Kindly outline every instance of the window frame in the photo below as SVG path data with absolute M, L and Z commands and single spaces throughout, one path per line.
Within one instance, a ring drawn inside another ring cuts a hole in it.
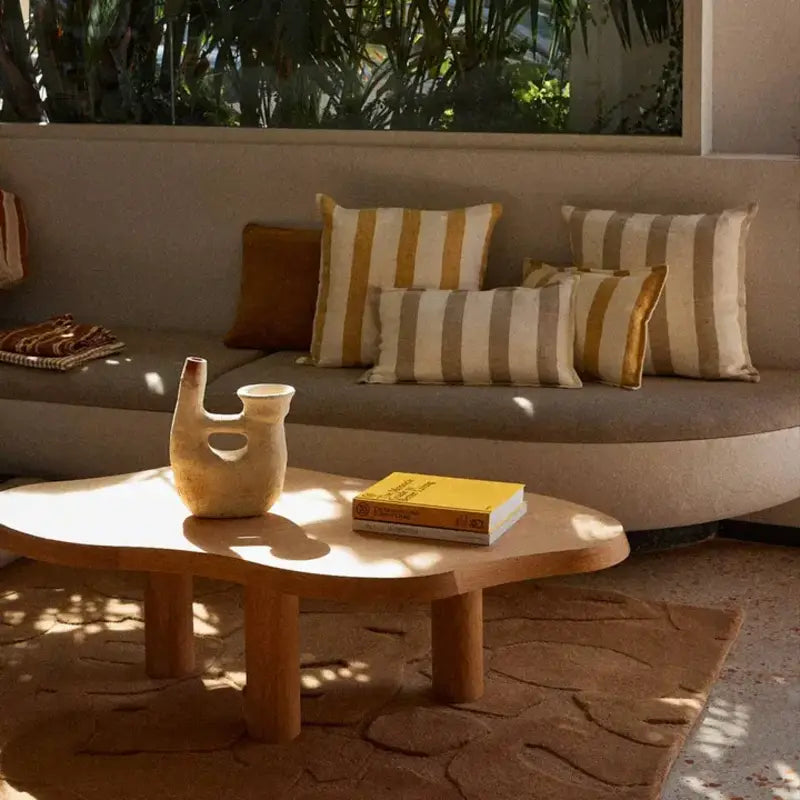
M 186 126 L 44 123 L 0 123 L 0 137 L 48 139 L 69 139 L 236 144 L 303 145 L 448 149 L 557 150 L 620 152 L 642 152 L 705 155 L 712 151 L 712 99 L 711 84 L 712 62 L 713 0 L 683 0 L 683 81 L 682 136 L 513 133 L 416 131 L 394 131 Z

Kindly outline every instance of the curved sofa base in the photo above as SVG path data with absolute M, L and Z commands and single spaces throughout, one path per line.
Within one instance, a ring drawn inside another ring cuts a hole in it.
M 528 491 L 552 495 L 600 510 L 618 519 L 628 531 L 691 525 L 748 514 L 796 499 L 800 485 L 800 428 L 731 438 L 650 443 L 574 444 L 497 441 L 297 425 L 288 427 L 290 460 L 296 466 L 376 479 L 395 469 L 524 482 Z
M 718 439 L 622 444 L 563 444 L 487 440 L 291 424 L 286 426 L 291 465 L 376 480 L 392 470 L 428 472 L 524 482 L 529 491 L 561 497 L 609 513 L 631 531 L 684 526 L 750 514 L 797 499 L 800 485 L 800 427 L 760 434 Z M 171 414 L 0 400 L 0 473 L 72 478 L 112 474 L 160 466 L 167 463 Z

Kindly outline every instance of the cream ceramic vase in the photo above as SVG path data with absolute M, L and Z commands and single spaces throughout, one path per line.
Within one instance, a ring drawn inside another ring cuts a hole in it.
M 198 517 L 223 518 L 262 516 L 276 502 L 282 492 L 287 464 L 287 451 L 284 423 L 295 390 L 291 386 L 280 384 L 254 384 L 239 388 L 236 392 L 244 407 L 240 414 L 213 414 L 206 411 L 203 404 L 207 379 L 207 362 L 204 358 L 188 357 L 183 368 L 170 433 L 170 461 L 178 494 L 192 513 Z M 219 450 L 209 445 L 209 436 L 216 433 L 243 434 L 248 441 L 242 448 L 231 450 Z

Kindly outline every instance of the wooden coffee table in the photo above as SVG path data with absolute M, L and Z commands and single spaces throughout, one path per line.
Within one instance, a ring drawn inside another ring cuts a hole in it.
M 444 703 L 476 700 L 483 692 L 482 588 L 525 579 L 598 570 L 621 562 L 630 552 L 621 524 L 599 512 L 551 497 L 528 494 L 528 513 L 491 547 L 390 538 L 354 532 L 351 527 L 351 501 L 370 481 L 289 468 L 282 498 L 267 516 L 252 519 L 204 520 L 190 516 L 174 490 L 170 468 L 93 479 L 35 484 L 0 492 L 0 547 L 35 559 L 80 567 L 148 572 L 145 600 L 146 672 L 152 677 L 179 677 L 194 671 L 192 575 L 243 583 L 245 599 L 246 686 L 243 703 L 247 728 L 252 738 L 273 742 L 289 741 L 300 732 L 300 666 L 298 632 L 299 597 L 430 601 L 434 692 Z

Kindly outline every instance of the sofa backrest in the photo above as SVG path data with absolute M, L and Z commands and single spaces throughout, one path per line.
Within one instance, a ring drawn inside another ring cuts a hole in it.
M 505 208 L 491 244 L 488 284 L 492 286 L 518 282 L 523 257 L 569 262 L 568 236 L 559 210 L 562 203 L 663 213 L 695 213 L 760 203 L 748 244 L 748 325 L 752 356 L 757 366 L 800 367 L 800 159 L 777 156 L 696 156 L 494 149 L 483 150 L 171 141 L 116 140 L 111 130 L 106 137 L 0 135 L 0 185 L 16 192 L 25 200 L 31 232 L 31 276 L 25 285 L 0 295 L 0 319 L 27 320 L 69 311 L 79 318 L 106 324 L 225 331 L 232 321 L 239 288 L 242 227 L 251 220 L 280 225 L 319 226 L 314 193 L 324 191 L 344 205 L 398 205 L 444 207 L 500 200 Z

